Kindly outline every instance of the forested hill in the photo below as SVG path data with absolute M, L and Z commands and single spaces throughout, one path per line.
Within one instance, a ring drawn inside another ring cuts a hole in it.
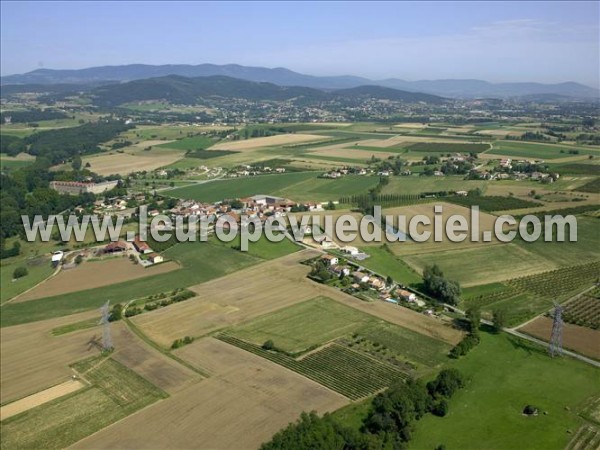
M 294 100 L 306 102 L 314 102 L 332 100 L 337 98 L 362 99 L 367 97 L 400 101 L 438 103 L 444 102 L 443 98 L 431 95 L 403 91 L 375 86 L 367 86 L 328 92 L 322 90 L 305 87 L 293 86 L 280 86 L 270 83 L 249 81 L 223 76 L 216 76 L 189 78 L 178 76 L 165 76 L 99 87 L 91 92 L 95 103 L 100 106 L 111 107 L 134 101 L 157 100 L 163 100 L 180 104 L 192 104 L 197 103 L 199 99 L 215 97 L 244 99 L 254 101 L 277 101 Z
M 198 99 L 211 97 L 238 98 L 252 100 L 279 101 L 302 97 L 312 100 L 318 100 L 327 96 L 324 92 L 316 89 L 301 87 L 283 87 L 268 83 L 253 82 L 224 76 L 217 76 L 190 78 L 177 76 L 162 77 L 131 81 L 127 83 L 100 87 L 92 91 L 95 103 L 101 106 L 115 106 L 133 101 L 156 100 L 164 100 L 172 103 L 183 104 L 191 104 L 196 103 Z
M 416 92 L 411 92 L 374 85 L 366 85 L 353 88 L 337 90 L 333 94 L 337 96 L 344 97 L 361 99 L 362 98 L 371 98 L 385 100 L 401 101 L 411 103 L 426 102 L 424 103 L 436 104 L 443 103 L 446 99 L 438 96 Z

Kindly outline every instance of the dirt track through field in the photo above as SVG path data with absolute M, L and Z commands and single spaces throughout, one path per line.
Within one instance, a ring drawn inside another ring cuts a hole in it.
M 4 420 L 8 418 L 50 401 L 71 393 L 83 388 L 85 384 L 78 380 L 71 379 L 60 384 L 24 398 L 8 404 L 0 408 L 0 420 Z

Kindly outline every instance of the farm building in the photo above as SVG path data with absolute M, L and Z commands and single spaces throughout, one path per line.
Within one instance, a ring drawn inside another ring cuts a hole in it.
M 140 236 L 138 235 L 134 238 L 133 244 L 134 246 L 138 252 L 143 254 L 152 253 L 152 250 L 146 242 L 140 240 Z
M 127 250 L 127 243 L 123 241 L 117 241 L 115 242 L 111 242 L 107 245 L 104 247 L 103 252 L 106 253 L 119 253 L 123 252 Z
M 52 255 L 51 262 L 53 266 L 57 266 L 63 258 L 64 254 L 62 251 L 54 251 Z
M 163 256 L 156 253 L 151 253 L 148 255 L 148 259 L 154 264 L 157 264 L 163 262 L 164 260 Z

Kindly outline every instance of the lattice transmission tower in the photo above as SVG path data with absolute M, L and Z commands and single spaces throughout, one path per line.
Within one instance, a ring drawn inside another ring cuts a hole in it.
M 552 331 L 551 335 L 550 344 L 548 350 L 551 357 L 557 356 L 563 354 L 562 341 L 562 337 L 563 325 L 564 323 L 562 318 L 563 308 L 561 305 L 555 302 Z

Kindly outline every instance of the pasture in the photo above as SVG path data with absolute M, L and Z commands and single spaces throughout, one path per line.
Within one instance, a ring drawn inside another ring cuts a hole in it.
M 0 304 L 32 288 L 53 274 L 55 270 L 52 266 L 48 256 L 41 256 L 37 257 L 24 259 L 18 258 L 12 258 L 3 262 L 0 266 L 0 283 L 3 287 L 0 291 Z M 13 278 L 13 272 L 18 267 L 24 267 L 28 270 L 28 274 L 24 277 L 16 279 Z
M 5 171 L 9 171 L 19 169 L 27 166 L 31 164 L 35 161 L 35 157 L 25 153 L 21 153 L 16 156 L 9 156 L 6 154 L 0 154 L 0 170 Z
M 397 282 L 406 285 L 414 285 L 418 284 L 422 281 L 420 275 L 411 268 L 391 251 L 388 246 L 384 247 L 376 246 L 370 246 L 360 249 L 370 255 L 370 257 L 360 262 L 361 265 L 384 276 L 391 276 Z
M 244 447 L 257 448 L 277 431 L 296 419 L 302 411 L 315 410 L 322 414 L 348 404 L 348 399 L 308 379 L 264 359 L 212 338 L 205 338 L 197 341 L 177 351 L 177 355 L 189 363 L 210 373 L 211 377 L 172 395 L 171 397 L 77 443 L 73 448 L 113 448 L 121 446 L 134 449 L 157 447 L 190 448 L 200 445 L 207 448 L 223 449 L 238 448 L 243 441 Z
M 449 414 L 442 418 L 428 414 L 417 422 L 410 447 L 416 449 L 433 448 L 442 444 L 450 448 L 472 448 L 473 443 L 485 443 L 485 448 L 521 449 L 526 441 L 528 449 L 563 449 L 584 420 L 578 415 L 587 400 L 600 395 L 597 368 L 566 357 L 551 359 L 544 348 L 505 334 L 495 335 L 483 333 L 481 343 L 461 359 L 449 362 L 447 366 L 459 369 L 469 380 L 467 386 L 455 394 L 449 403 Z M 526 404 L 531 404 L 548 413 L 532 417 L 521 415 Z

